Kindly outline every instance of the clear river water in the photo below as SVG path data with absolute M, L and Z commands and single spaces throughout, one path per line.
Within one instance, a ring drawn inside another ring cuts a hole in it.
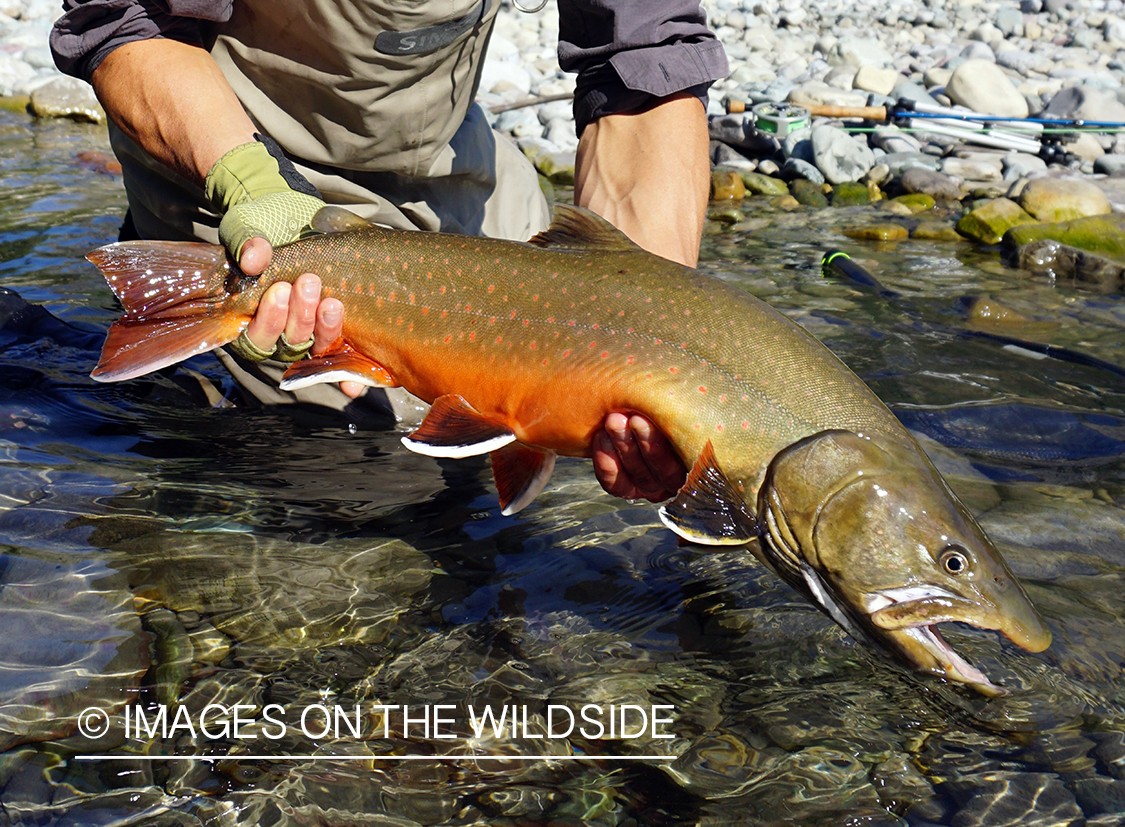
M 614 500 L 600 491 L 587 461 L 563 460 L 540 500 L 514 518 L 501 516 L 486 461 L 438 461 L 405 451 L 396 432 L 282 410 L 208 404 L 198 377 L 227 382 L 213 357 L 194 358 L 186 370 L 108 386 L 89 379 L 105 329 L 118 315 L 112 295 L 84 253 L 115 238 L 125 203 L 120 179 L 78 159 L 78 152 L 109 151 L 103 129 L 0 112 L 0 287 L 0 385 L 0 825 L 948 825 L 952 827 L 1125 824 L 1125 371 L 1016 348 L 1002 336 L 1049 344 L 1125 366 L 1125 295 L 1082 292 L 1006 266 L 998 251 L 956 242 L 857 243 L 842 231 L 876 219 L 875 207 L 780 212 L 759 201 L 744 203 L 745 222 L 711 228 L 701 267 L 766 300 L 810 330 L 864 378 L 917 436 L 1005 555 L 1055 635 L 1048 651 L 1029 655 L 988 632 L 950 626 L 945 637 L 1009 693 L 997 699 L 907 671 L 858 643 L 744 552 L 679 545 L 649 504 Z M 821 274 L 820 257 L 832 248 L 844 249 L 884 284 L 882 292 Z

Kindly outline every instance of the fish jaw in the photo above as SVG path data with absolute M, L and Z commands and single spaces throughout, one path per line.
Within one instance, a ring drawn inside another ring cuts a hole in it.
M 873 642 L 914 669 L 968 684 L 988 696 L 1003 691 L 951 648 L 936 629 L 940 622 L 961 622 L 977 628 L 999 631 L 1025 650 L 1036 652 L 1047 648 L 1052 636 L 998 552 L 909 437 L 863 436 L 844 431 L 826 431 L 795 444 L 774 458 L 758 497 L 763 549 L 778 572 L 854 635 Z

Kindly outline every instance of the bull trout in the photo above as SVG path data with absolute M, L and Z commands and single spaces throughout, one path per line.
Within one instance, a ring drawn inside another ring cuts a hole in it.
M 690 470 L 686 484 L 659 513 L 668 528 L 693 543 L 745 547 L 859 640 L 875 643 L 917 669 L 971 685 L 989 695 L 1003 691 L 944 642 L 935 625 L 952 620 L 999 632 L 1033 653 L 1047 648 L 1052 636 L 1000 555 L 907 431 L 866 385 L 814 337 L 762 302 L 714 278 L 642 251 L 605 220 L 576 207 L 558 207 L 552 227 L 527 243 L 376 228 L 338 208 L 327 207 L 312 222 L 321 234 L 275 249 L 270 267 L 258 279 L 244 276 L 216 244 L 125 241 L 89 254 L 125 307 L 125 315 L 111 327 L 94 379 L 123 381 L 230 342 L 246 327 L 268 285 L 311 271 L 321 275 L 324 294 L 345 304 L 343 335 L 325 355 L 295 363 L 286 373 L 282 388 L 350 378 L 373 386 L 401 386 L 432 405 L 420 427 L 402 441 L 412 450 L 439 458 L 489 454 L 503 514 L 513 514 L 533 501 L 549 481 L 557 455 L 590 457 L 593 437 L 611 411 L 640 413 L 659 426 Z

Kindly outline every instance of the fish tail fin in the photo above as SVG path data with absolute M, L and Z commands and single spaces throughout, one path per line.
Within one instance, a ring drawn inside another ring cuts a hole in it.
M 125 315 L 110 327 L 98 365 L 91 374 L 96 381 L 123 381 L 154 371 L 228 343 L 237 337 L 250 317 L 234 313 L 225 306 L 228 265 L 222 246 L 197 243 L 138 241 L 107 245 L 88 254 L 87 258 L 98 267 L 125 309 Z

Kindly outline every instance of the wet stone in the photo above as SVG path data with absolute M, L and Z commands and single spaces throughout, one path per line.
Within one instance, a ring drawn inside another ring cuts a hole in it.
M 959 234 L 953 226 L 943 222 L 930 220 L 920 222 L 911 233 L 911 237 L 923 240 L 950 241 L 962 241 L 963 237 Z
M 870 203 L 871 197 L 866 185 L 855 182 L 847 182 L 836 185 L 833 190 L 830 202 L 833 207 L 861 206 Z
M 1001 239 L 1008 230 L 1021 224 L 1034 223 L 1034 219 L 1020 208 L 1018 204 L 1006 198 L 997 198 L 974 209 L 962 217 L 957 224 L 957 230 L 962 234 L 991 245 L 1000 243 Z
M 797 178 L 790 183 L 789 191 L 793 198 L 802 205 L 814 207 L 828 207 L 828 200 L 818 185 L 804 178 Z
M 774 196 L 786 194 L 788 189 L 784 181 L 756 172 L 742 172 L 741 177 L 747 191 L 756 194 Z
M 817 185 L 825 184 L 825 177 L 815 165 L 799 159 L 791 157 L 786 160 L 781 172 L 783 178 L 790 180 L 801 178 L 805 179 Z
M 906 239 L 909 234 L 907 229 L 901 225 L 889 222 L 870 225 L 863 227 L 849 229 L 844 232 L 848 237 L 865 240 L 886 241 L 896 241 Z
M 746 194 L 746 188 L 737 170 L 717 169 L 711 172 L 711 199 L 715 201 L 732 200 L 742 200 Z
M 1053 240 L 1031 242 L 1020 248 L 1018 257 L 1019 267 L 1035 275 L 1043 275 L 1064 284 L 1103 293 L 1114 293 L 1120 291 L 1125 283 L 1125 267 L 1118 263 Z
M 910 214 L 915 214 L 930 211 L 935 208 L 935 200 L 932 196 L 925 193 L 910 193 L 890 200 L 887 204 L 897 204 L 906 207 Z
M 1020 249 L 1033 242 L 1045 240 L 1054 240 L 1066 245 L 1114 260 L 1125 263 L 1125 217 L 1115 214 L 1096 216 L 1055 223 L 1035 223 L 1014 228 L 1003 238 L 1006 249 Z

